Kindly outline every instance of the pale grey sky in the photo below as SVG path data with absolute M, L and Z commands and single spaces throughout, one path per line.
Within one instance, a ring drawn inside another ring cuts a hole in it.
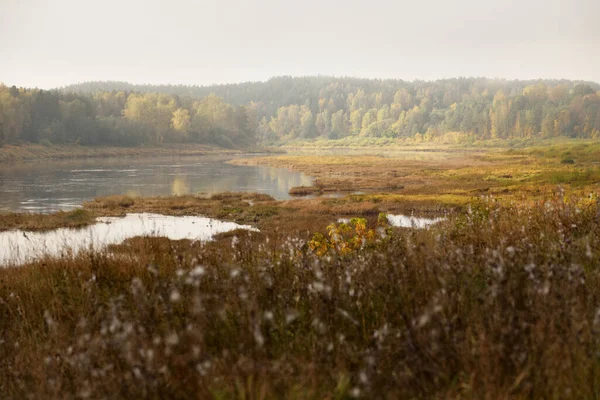
M 0 0 L 0 81 L 10 85 L 50 88 L 88 80 L 122 80 L 134 83 L 163 83 L 204 84 L 262 80 L 278 75 L 327 75 L 431 80 L 445 77 L 476 76 L 511 78 L 561 78 L 600 81 L 600 0 L 362 0 L 195 0 Z

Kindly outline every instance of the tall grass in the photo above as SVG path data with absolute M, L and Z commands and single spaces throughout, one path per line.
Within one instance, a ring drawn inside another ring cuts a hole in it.
M 83 209 L 76 209 L 68 212 L 61 211 L 51 214 L 14 213 L 0 214 L 0 231 L 15 229 L 20 229 L 30 231 L 44 231 L 54 229 L 58 227 L 71 228 L 79 228 L 91 224 L 95 221 L 94 215 L 87 210 Z
M 306 399 L 319 398 L 598 398 L 600 394 L 600 206 L 595 198 L 567 199 L 560 193 L 544 203 L 501 205 L 492 200 L 477 202 L 467 211 L 430 230 L 395 230 L 391 238 L 341 257 L 330 253 L 318 258 L 301 239 L 241 233 L 204 245 L 158 239 L 137 239 L 114 253 L 90 253 L 73 258 L 49 259 L 28 266 L 0 270 L 0 392 L 6 398 L 234 398 L 255 399 L 278 398 Z

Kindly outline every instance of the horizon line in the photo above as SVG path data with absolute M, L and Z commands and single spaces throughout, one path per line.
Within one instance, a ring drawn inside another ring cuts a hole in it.
M 577 83 L 591 83 L 600 86 L 600 81 L 581 79 L 537 77 L 539 78 L 513 78 L 499 77 L 477 76 L 458 76 L 433 79 L 423 79 L 417 78 L 413 79 L 393 78 L 367 77 L 344 75 L 315 74 L 315 75 L 284 75 L 274 75 L 266 79 L 260 80 L 243 80 L 237 81 L 205 84 L 191 83 L 154 83 L 148 82 L 138 83 L 126 80 L 115 80 L 111 79 L 103 80 L 85 80 L 45 89 L 37 86 L 10 85 L 0 80 L 0 85 L 4 85 L 8 87 L 14 86 L 19 88 L 45 90 L 63 90 L 73 86 L 91 83 L 112 83 L 125 84 L 133 86 L 144 86 L 167 87 L 171 86 L 180 87 L 196 87 L 198 88 L 220 86 L 232 86 L 246 84 L 263 84 L 275 79 L 287 78 L 294 79 L 319 78 L 348 79 L 371 81 L 399 81 L 409 83 L 415 83 L 419 82 L 430 83 L 462 79 L 469 80 L 482 80 L 512 82 L 532 82 L 555 81 L 565 81 Z

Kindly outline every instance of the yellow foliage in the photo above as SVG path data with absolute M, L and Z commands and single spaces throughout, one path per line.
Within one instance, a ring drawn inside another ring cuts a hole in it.
M 317 256 L 322 257 L 332 248 L 338 255 L 343 256 L 362 249 L 366 246 L 375 243 L 377 239 L 377 234 L 375 230 L 367 228 L 367 221 L 363 218 L 353 218 L 348 222 L 342 222 L 331 224 L 327 227 L 327 237 L 320 233 L 314 233 L 312 240 L 308 243 L 309 247 Z M 381 228 L 388 228 L 387 216 L 383 213 L 378 216 L 377 226 Z M 386 229 L 384 234 L 389 235 L 390 231 Z

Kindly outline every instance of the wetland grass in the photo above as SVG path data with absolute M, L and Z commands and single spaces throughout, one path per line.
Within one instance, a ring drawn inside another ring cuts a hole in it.
M 0 390 L 4 398 L 248 398 L 596 398 L 600 390 L 600 336 L 600 207 L 596 197 L 575 198 L 559 192 L 541 203 L 502 203 L 492 198 L 477 201 L 429 230 L 394 229 L 389 237 L 342 256 L 332 252 L 317 257 L 308 247 L 306 240 L 280 231 L 227 233 L 206 244 L 151 238 L 132 239 L 105 252 L 42 260 L 25 266 L 0 270 Z
M 463 160 L 420 162 L 391 161 L 383 156 L 320 158 L 320 164 L 308 158 L 286 156 L 252 161 L 301 169 L 318 178 L 315 187 L 325 191 L 347 188 L 366 192 L 344 197 L 281 201 L 258 195 L 227 193 L 210 197 L 188 196 L 154 198 L 103 198 L 84 204 L 82 213 L 90 217 L 152 211 L 169 215 L 202 215 L 253 224 L 260 232 L 237 231 L 221 234 L 208 243 L 139 237 L 101 251 L 41 260 L 21 267 L 0 269 L 0 392 L 6 398 L 209 398 L 222 399 L 315 398 L 598 398 L 600 391 L 600 208 L 594 161 L 571 151 L 575 164 L 561 164 L 565 152 L 538 153 L 528 150 L 476 153 Z M 327 226 L 341 217 L 362 217 L 374 229 L 380 212 L 445 215 L 445 221 L 422 230 L 394 228 L 387 235 L 340 255 L 334 250 L 318 255 L 308 246 L 315 233 L 327 235 Z M 404 185 L 400 190 L 379 190 L 390 185 Z M 59 226 L 64 217 L 47 216 Z M 26 228 L 8 218 L 0 222 Z
M 79 228 L 94 223 L 95 219 L 94 214 L 84 209 L 76 209 L 76 210 L 65 212 L 58 212 L 50 214 L 18 213 L 14 213 L 0 214 L 0 232 L 13 229 L 18 229 L 26 231 L 44 231 L 59 228 L 57 227 L 72 228 Z

